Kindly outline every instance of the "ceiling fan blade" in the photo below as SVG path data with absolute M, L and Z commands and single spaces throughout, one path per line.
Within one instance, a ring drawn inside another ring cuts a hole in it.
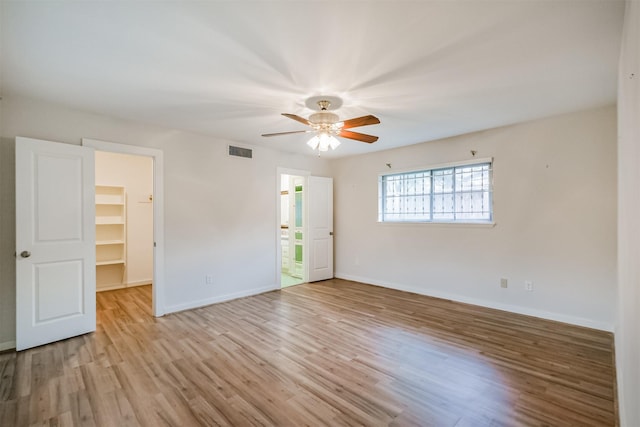
M 345 120 L 342 129 L 347 129 L 355 127 L 378 124 L 380 123 L 380 120 L 376 117 L 372 115 L 364 116 L 347 120 Z
M 276 133 L 262 134 L 263 137 L 268 137 L 284 135 L 291 134 L 301 133 L 305 133 L 314 132 L 311 130 L 301 130 L 299 131 L 294 131 L 282 132 Z
M 359 141 L 367 143 L 372 143 L 378 140 L 378 136 L 374 136 L 346 130 L 343 129 L 338 135 L 338 136 Z
M 289 118 L 297 121 L 306 125 L 310 126 L 311 124 L 308 120 L 302 117 L 298 116 L 294 114 L 282 113 L 282 115 Z

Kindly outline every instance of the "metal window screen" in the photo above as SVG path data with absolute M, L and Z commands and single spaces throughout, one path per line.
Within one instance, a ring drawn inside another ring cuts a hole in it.
M 492 220 L 492 206 L 491 163 L 478 164 L 380 176 L 379 185 L 379 221 L 388 222 L 484 222 Z

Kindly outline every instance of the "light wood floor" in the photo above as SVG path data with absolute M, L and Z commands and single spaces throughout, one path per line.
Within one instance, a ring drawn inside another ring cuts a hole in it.
M 495 426 L 538 425 L 553 426 L 572 425 L 615 426 L 613 394 L 612 338 L 610 334 L 538 319 L 339 280 L 299 286 L 154 319 L 150 315 L 150 286 L 98 294 L 98 332 L 21 352 L 0 355 L 0 426 L 56 425 L 109 426 L 273 425 L 282 426 Z

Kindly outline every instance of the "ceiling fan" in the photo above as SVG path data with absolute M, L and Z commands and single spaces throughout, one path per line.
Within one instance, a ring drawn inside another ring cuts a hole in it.
M 347 120 L 341 121 L 338 115 L 328 110 L 338 108 L 341 104 L 340 98 L 334 97 L 314 97 L 307 100 L 306 105 L 310 108 L 314 103 L 318 106 L 319 111 L 310 115 L 308 119 L 299 116 L 294 114 L 282 113 L 282 115 L 311 127 L 311 130 L 304 130 L 274 133 L 262 134 L 263 137 L 268 137 L 299 133 L 315 133 L 315 136 L 310 139 L 307 143 L 314 151 L 317 147 L 319 151 L 327 151 L 330 146 L 334 150 L 340 143 L 336 137 L 337 136 L 367 143 L 372 143 L 378 140 L 378 137 L 348 130 L 356 127 L 379 124 L 380 120 L 376 117 L 372 115 L 364 116 Z

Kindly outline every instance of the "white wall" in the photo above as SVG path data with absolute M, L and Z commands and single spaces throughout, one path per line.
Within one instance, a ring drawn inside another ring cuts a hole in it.
M 126 226 L 127 233 L 126 270 L 125 279 L 127 285 L 147 284 L 152 282 L 153 270 L 153 203 L 149 198 L 153 193 L 153 159 L 149 157 L 97 151 L 95 157 L 96 185 L 112 185 L 125 187 L 127 200 L 126 213 L 127 217 Z
M 227 156 L 227 142 L 191 133 L 141 124 L 78 111 L 26 98 L 5 96 L 2 102 L 1 144 L 0 227 L 2 239 L 0 243 L 0 346 L 8 346 L 15 338 L 15 216 L 13 176 L 15 172 L 13 158 L 15 154 L 14 139 L 17 135 L 79 145 L 83 137 L 107 141 L 158 148 L 164 151 L 165 192 L 165 298 L 167 311 L 179 310 L 228 298 L 279 288 L 276 278 L 276 250 L 279 245 L 276 215 L 276 206 L 279 183 L 276 176 L 278 167 L 308 170 L 317 175 L 326 176 L 329 170 L 327 161 L 316 156 L 303 156 L 278 152 L 263 147 L 265 143 L 257 134 L 252 160 Z M 214 285 L 205 285 L 206 274 L 213 275 Z
M 606 107 L 392 150 L 336 160 L 334 164 L 336 276 L 374 284 L 524 313 L 612 331 L 614 322 L 616 267 L 616 112 L 614 107 Z M 476 150 L 479 158 L 494 157 L 494 202 L 495 228 L 428 224 L 377 224 L 377 175 L 382 173 L 471 159 L 470 150 Z M 534 281 L 534 292 L 525 292 L 524 280 Z M 509 280 L 509 287 L 503 290 L 499 284 L 501 276 Z
M 640 151 L 640 3 L 636 1 L 627 1 L 626 8 L 619 76 L 618 109 L 618 182 L 619 194 L 618 217 L 618 309 L 616 329 L 616 357 L 620 421 L 622 426 L 640 426 L 640 329 Z

